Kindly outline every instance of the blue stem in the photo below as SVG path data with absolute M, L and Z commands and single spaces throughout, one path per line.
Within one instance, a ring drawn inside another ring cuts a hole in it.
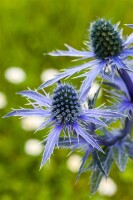
M 118 73 L 124 82 L 126 86 L 131 99 L 131 102 L 133 102 L 133 83 L 128 73 L 125 69 L 118 69 L 118 71 L 117 69 Z
M 103 138 L 99 138 L 100 142 L 100 145 L 108 146 L 112 146 L 113 145 L 117 142 L 121 140 L 127 136 L 129 134 L 131 134 L 132 128 L 132 122 L 133 121 L 129 120 L 129 118 L 126 118 L 125 122 L 125 126 L 124 129 L 123 129 L 119 132 L 121 133 L 117 135 L 112 138 L 108 139 Z

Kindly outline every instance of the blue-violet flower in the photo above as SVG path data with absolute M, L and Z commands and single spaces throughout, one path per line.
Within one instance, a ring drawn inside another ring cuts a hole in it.
M 46 128 L 48 126 L 52 126 L 53 128 L 46 138 L 46 145 L 41 164 L 41 168 L 48 159 L 49 159 L 54 149 L 58 144 L 59 138 L 61 131 L 68 133 L 69 139 L 72 133 L 76 135 L 77 138 L 81 137 L 91 146 L 102 152 L 102 149 L 93 135 L 89 134 L 85 129 L 86 125 L 90 123 L 100 126 L 107 126 L 100 118 L 108 120 L 112 118 L 118 118 L 122 117 L 120 114 L 108 109 L 100 109 L 96 108 L 92 109 L 87 109 L 83 108 L 79 99 L 79 95 L 75 89 L 71 86 L 67 84 L 63 84 L 59 83 L 53 94 L 51 98 L 48 94 L 44 95 L 38 92 L 31 90 L 22 91 L 17 93 L 28 98 L 34 101 L 29 103 L 34 107 L 31 109 L 26 109 L 22 108 L 20 109 L 16 109 L 7 114 L 5 117 L 16 116 L 26 117 L 31 116 L 39 116 L 45 119 L 41 126 L 36 131 Z
M 124 69 L 129 70 L 129 69 L 124 60 L 129 56 L 133 56 L 133 50 L 130 46 L 133 42 L 133 33 L 130 35 L 125 39 L 122 36 L 122 30 L 119 30 L 118 27 L 119 23 L 118 23 L 114 25 L 109 21 L 102 19 L 97 19 L 97 20 L 92 23 L 91 23 L 89 31 L 90 35 L 90 41 L 85 43 L 88 49 L 89 50 L 84 50 L 80 51 L 75 49 L 68 45 L 64 45 L 66 46 L 68 50 L 59 50 L 49 53 L 49 55 L 54 56 L 60 56 L 79 57 L 78 61 L 79 60 L 81 60 L 92 59 L 85 63 L 78 66 L 76 66 L 65 71 L 61 73 L 52 79 L 47 81 L 40 86 L 40 88 L 44 88 L 51 85 L 56 82 L 63 78 L 69 77 L 80 71 L 88 69 L 90 69 L 89 72 L 85 72 L 85 73 L 81 75 L 86 77 L 82 84 L 80 90 L 80 99 L 85 99 L 91 86 L 91 84 L 98 74 L 102 73 L 104 77 L 104 73 L 108 66 L 109 68 L 110 66 L 112 73 L 112 77 L 114 74 L 114 70 L 115 68 L 120 69 Z

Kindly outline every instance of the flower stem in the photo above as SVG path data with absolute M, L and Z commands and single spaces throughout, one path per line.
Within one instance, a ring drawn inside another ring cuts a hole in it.
M 131 79 L 129 74 L 128 73 L 125 69 L 118 69 L 118 71 L 117 69 L 118 73 L 124 82 L 127 88 L 129 94 L 132 102 L 133 102 L 133 83 Z

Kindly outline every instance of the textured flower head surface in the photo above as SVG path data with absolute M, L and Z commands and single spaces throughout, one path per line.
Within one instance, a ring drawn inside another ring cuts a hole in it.
M 122 38 L 119 31 L 118 31 L 116 27 L 115 27 L 108 21 L 102 20 L 104 19 L 99 19 L 92 23 L 90 29 L 90 40 L 92 49 L 95 54 L 97 58 L 102 59 L 106 59 L 113 56 L 118 56 L 121 52 L 123 48 L 122 43 L 123 43 Z
M 110 68 L 112 73 L 112 77 L 114 74 L 114 70 L 115 68 L 119 69 L 124 68 L 122 69 L 130 70 L 129 69 L 125 62 L 125 59 L 130 56 L 133 56 L 133 50 L 130 46 L 133 42 L 133 33 L 126 38 L 122 37 L 122 30 L 118 30 L 119 23 L 114 25 L 109 21 L 102 19 L 97 19 L 96 21 L 92 22 L 90 26 L 89 33 L 90 39 L 86 43 L 87 49 L 89 50 L 77 50 L 68 45 L 64 45 L 66 46 L 68 50 L 59 50 L 49 53 L 49 55 L 54 56 L 62 56 L 79 57 L 78 61 L 79 60 L 87 60 L 86 63 L 80 65 L 73 68 L 71 68 L 58 75 L 54 78 L 48 81 L 47 81 L 40 86 L 40 88 L 44 88 L 51 85 L 59 80 L 63 78 L 69 77 L 80 71 L 89 69 L 89 72 L 85 72 L 82 76 L 86 77 L 82 84 L 80 90 L 80 99 L 85 99 L 91 86 L 91 84 L 98 74 L 102 73 L 104 77 L 104 73 L 107 68 Z
M 59 83 L 57 87 L 54 91 L 51 97 L 47 94 L 44 95 L 38 92 L 32 90 L 28 90 L 17 93 L 28 98 L 28 100 L 31 99 L 30 104 L 34 107 L 31 109 L 17 109 L 10 112 L 4 117 L 17 116 L 25 117 L 32 116 L 39 116 L 45 119 L 41 126 L 36 131 L 46 128 L 48 125 L 53 127 L 51 131 L 48 135 L 46 139 L 46 144 L 45 149 L 42 160 L 41 166 L 43 166 L 45 162 L 49 159 L 55 147 L 58 143 L 60 134 L 62 131 L 66 134 L 68 134 L 68 137 L 71 138 L 71 134 L 75 134 L 79 139 L 79 136 L 85 140 L 88 144 L 100 151 L 102 151 L 102 149 L 99 145 L 95 137 L 87 132 L 85 128 L 87 124 L 92 123 L 99 126 L 107 126 L 101 119 L 105 119 L 107 120 L 121 118 L 122 116 L 120 114 L 107 109 L 100 109 L 96 108 L 92 109 L 85 109 L 82 105 L 77 92 L 71 85 Z

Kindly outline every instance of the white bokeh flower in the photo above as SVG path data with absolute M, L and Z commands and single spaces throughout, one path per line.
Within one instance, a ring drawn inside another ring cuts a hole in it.
M 117 186 L 115 182 L 110 178 L 103 178 L 99 186 L 98 190 L 101 195 L 106 196 L 113 196 L 117 191 Z
M 26 74 L 22 68 L 18 67 L 12 67 L 8 68 L 5 72 L 5 78 L 10 82 L 14 84 L 18 84 L 22 82 L 26 79 Z
M 22 118 L 21 121 L 21 125 L 24 130 L 29 131 L 35 130 L 40 126 L 43 121 L 43 118 L 36 116 L 30 116 L 32 117 Z
M 74 154 L 70 156 L 67 161 L 67 168 L 71 171 L 75 173 L 77 173 L 79 170 L 81 163 L 82 157 L 76 154 Z
M 43 148 L 39 140 L 35 139 L 30 139 L 26 141 L 24 148 L 25 151 L 28 155 L 37 156 L 41 154 L 43 150 Z
M 58 74 L 58 70 L 53 68 L 49 68 L 51 69 L 47 69 L 42 72 L 40 77 L 42 82 L 44 82 L 51 79 L 56 75 Z

